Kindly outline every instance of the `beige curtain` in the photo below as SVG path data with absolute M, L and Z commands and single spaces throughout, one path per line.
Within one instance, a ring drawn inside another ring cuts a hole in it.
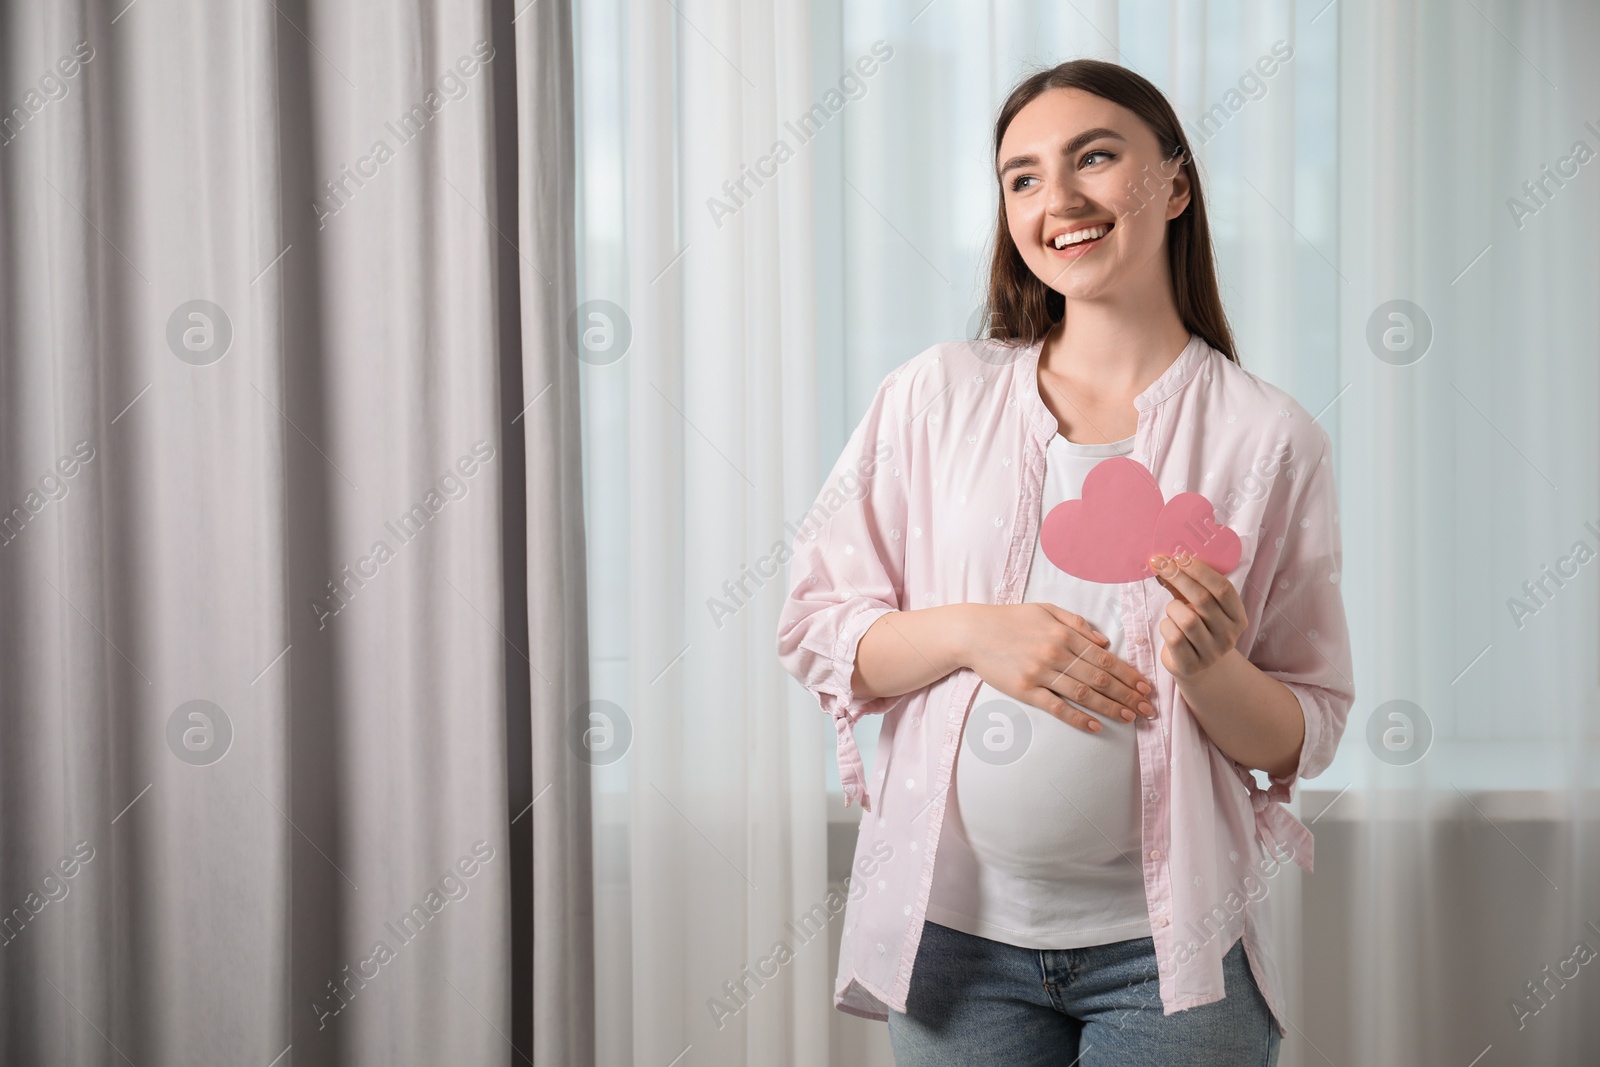
M 575 290 L 570 10 L 562 1 L 353 5 L 307 0 L 228 4 L 19 0 L 0 9 L 0 829 L 0 1061 L 22 1065 L 592 1063 L 588 766 L 572 743 L 573 714 L 587 698 L 586 600 L 575 362 L 565 332 Z

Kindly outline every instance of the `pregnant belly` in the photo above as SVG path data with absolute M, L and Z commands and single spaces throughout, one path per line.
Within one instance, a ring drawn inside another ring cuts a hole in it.
M 1133 724 L 1098 716 L 1103 726 L 1098 734 L 1090 734 L 1013 699 L 984 683 L 976 693 L 957 757 L 953 806 L 973 855 L 984 863 L 1024 877 L 1051 879 L 1089 878 L 1138 866 L 1140 843 L 1139 769 Z

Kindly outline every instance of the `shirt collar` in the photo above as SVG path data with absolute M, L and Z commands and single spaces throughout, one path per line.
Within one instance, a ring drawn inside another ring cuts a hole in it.
M 1207 355 L 1207 346 L 1198 334 L 1191 333 L 1189 341 L 1171 366 L 1135 399 L 1135 406 L 1142 412 L 1158 405 L 1186 385 Z
M 1209 348 L 1199 335 L 1191 332 L 1188 342 L 1177 358 L 1162 374 L 1134 399 L 1135 406 L 1141 414 L 1159 405 L 1189 382 L 1209 353 Z M 1055 417 L 1044 403 L 1038 388 L 1038 365 L 1042 353 L 1043 337 L 1028 346 L 1016 364 L 1022 379 L 1018 385 L 1036 431 L 1046 439 L 1058 432 L 1059 426 Z

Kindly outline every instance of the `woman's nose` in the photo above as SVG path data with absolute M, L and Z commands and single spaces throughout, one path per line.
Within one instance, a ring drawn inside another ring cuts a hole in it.
M 1055 214 L 1064 213 L 1077 204 L 1081 199 L 1069 176 L 1062 174 L 1048 177 L 1046 204 L 1047 211 Z

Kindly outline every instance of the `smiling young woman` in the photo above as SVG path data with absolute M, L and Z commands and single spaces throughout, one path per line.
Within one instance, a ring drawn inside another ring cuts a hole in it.
M 985 339 L 935 345 L 890 372 L 836 464 L 836 474 L 877 448 L 893 456 L 846 502 L 797 536 L 778 641 L 780 659 L 835 719 L 845 795 L 876 815 L 862 820 L 856 854 L 888 856 L 845 917 L 835 1006 L 888 1023 L 897 1063 L 1274 1064 L 1285 1029 L 1271 947 L 1270 894 L 1248 891 L 1259 864 L 1312 863 L 1311 834 L 1284 806 L 1295 782 L 1330 763 L 1354 696 L 1339 573 L 1337 506 L 1327 435 L 1289 395 L 1241 368 L 1220 300 L 1199 175 L 1170 104 L 1145 78 L 1115 64 L 1079 59 L 1029 77 L 1008 96 L 993 133 L 998 207 Z M 1105 459 L 1125 456 L 1146 469 L 1161 493 L 1201 492 L 1240 543 L 1239 562 L 1225 575 L 1193 555 L 1151 556 L 1144 580 L 1088 581 L 1051 562 L 1040 543 L 1041 514 L 1082 497 L 1087 474 Z M 882 713 L 873 804 L 851 725 L 870 713 Z M 1255 480 L 1261 456 L 1288 455 L 1264 490 Z
M 1046 335 L 1039 371 L 1044 397 L 1069 440 L 1085 443 L 1122 439 L 1133 432 L 1133 397 L 1167 368 L 1194 332 L 1229 359 L 1238 362 L 1219 294 L 1203 195 L 1195 166 L 1169 104 L 1149 82 L 1116 65 L 1080 61 L 1037 74 L 1014 89 L 997 119 L 995 153 L 1001 194 L 988 297 L 990 336 L 1028 341 Z

